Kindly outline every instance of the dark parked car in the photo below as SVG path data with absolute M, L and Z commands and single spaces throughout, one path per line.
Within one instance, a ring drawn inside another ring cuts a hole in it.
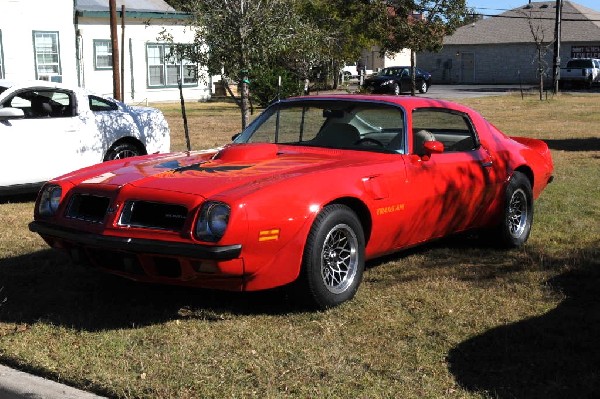
M 396 66 L 382 69 L 378 74 L 365 80 L 363 87 L 368 91 L 374 93 L 388 93 L 397 95 L 403 92 L 410 91 L 411 87 L 411 66 Z M 431 84 L 431 74 L 416 67 L 416 88 L 421 93 L 426 93 Z

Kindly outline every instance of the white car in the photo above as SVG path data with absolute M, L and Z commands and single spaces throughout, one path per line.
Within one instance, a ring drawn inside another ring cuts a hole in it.
M 71 171 L 105 161 L 132 156 L 156 153 L 167 153 L 170 149 L 170 137 L 169 128 L 162 112 L 154 108 L 130 106 L 110 98 L 95 95 L 82 89 L 44 81 L 20 83 L 0 79 L 0 194 L 30 191 L 39 187 L 41 183 Z

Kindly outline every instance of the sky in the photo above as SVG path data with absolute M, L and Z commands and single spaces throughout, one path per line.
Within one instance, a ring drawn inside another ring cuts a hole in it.
M 527 4 L 529 0 L 467 0 L 467 6 L 474 8 L 477 13 L 490 15 L 502 13 L 503 12 Z M 600 12 L 600 0 L 571 0 L 573 2 Z

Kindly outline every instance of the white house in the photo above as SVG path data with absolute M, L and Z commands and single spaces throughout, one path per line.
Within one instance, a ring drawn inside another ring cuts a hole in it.
M 11 1 L 2 1 L 0 16 L 0 78 L 15 80 L 51 79 L 71 84 L 77 84 L 77 66 L 75 52 L 75 30 L 73 24 L 73 0 L 36 1 L 32 0 L 13 0 Z
M 47 1 L 25 0 L 4 1 L 0 18 L 0 78 L 16 80 L 47 79 L 80 86 L 97 93 L 112 96 L 113 92 L 112 57 L 109 4 L 109 0 L 59 0 Z M 176 43 L 192 43 L 195 33 L 188 27 L 190 15 L 178 12 L 162 0 L 117 0 L 117 28 L 122 76 L 122 96 L 125 102 L 166 101 L 179 99 L 178 79 L 181 78 L 185 99 L 201 100 L 210 98 L 212 83 L 209 77 L 195 74 L 197 66 L 182 60 L 174 60 L 169 57 L 169 44 L 159 39 L 161 32 L 168 32 Z M 124 4 L 124 25 L 121 17 Z

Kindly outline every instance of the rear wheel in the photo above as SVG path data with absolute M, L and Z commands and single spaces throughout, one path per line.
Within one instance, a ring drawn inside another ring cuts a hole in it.
M 122 143 L 115 146 L 108 151 L 105 157 L 105 161 L 120 159 L 135 156 L 143 155 L 143 153 L 138 146 L 128 143 Z
M 533 198 L 531 184 L 529 180 L 523 173 L 515 172 L 509 181 L 505 192 L 503 218 L 499 230 L 501 242 L 506 247 L 521 247 L 527 240 L 531 230 L 533 219 Z
M 364 251 L 365 243 L 363 229 L 354 212 L 345 205 L 335 204 L 326 207 L 321 211 L 315 220 L 308 236 L 303 258 L 302 271 L 298 282 L 299 292 L 307 304 L 318 309 L 326 309 L 340 304 L 354 297 L 362 278 L 364 267 Z

